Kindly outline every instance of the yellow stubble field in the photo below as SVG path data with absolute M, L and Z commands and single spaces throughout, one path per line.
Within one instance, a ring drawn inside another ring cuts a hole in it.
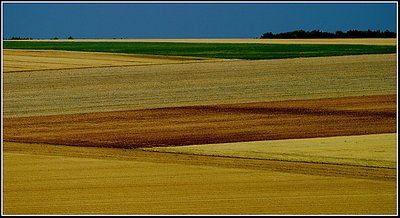
M 294 161 L 301 162 L 322 163 L 363 166 L 391 168 L 396 170 L 397 162 L 397 150 L 396 146 L 397 140 L 397 133 L 389 133 L 387 134 L 379 134 L 363 135 L 345 136 L 299 139 L 273 140 L 244 142 L 230 143 L 210 144 L 168 147 L 163 147 L 143 148 L 144 150 L 151 151 L 165 152 L 189 154 L 249 158 L 271 160 Z
M 313 58 L 304 58 L 250 61 L 241 60 L 206 63 L 175 64 L 142 66 L 39 71 L 31 72 L 4 73 L 4 117 L 17 117 L 111 111 L 196 105 L 206 105 L 257 102 L 354 96 L 392 94 L 396 94 L 396 54 L 385 54 L 383 55 L 365 55 Z
M 372 170 L 354 167 L 337 169 L 333 166 L 315 165 L 303 163 L 299 165 L 276 161 L 244 159 L 161 153 L 132 150 L 62 146 L 39 144 L 4 143 L 4 214 L 345 214 L 396 214 L 396 183 L 392 172 L 376 171 L 374 175 L 369 175 Z M 384 179 L 383 174 L 392 176 L 388 179 Z M 365 172 L 358 176 L 358 172 Z
M 10 73 L 30 71 L 55 70 L 72 69 L 93 68 L 127 66 L 136 66 L 160 64 L 184 63 L 215 61 L 223 61 L 222 59 L 200 58 L 172 56 L 145 55 L 131 54 L 106 53 L 98 52 L 78 52 L 51 50 L 29 50 L 3 49 L 4 59 L 4 73 Z

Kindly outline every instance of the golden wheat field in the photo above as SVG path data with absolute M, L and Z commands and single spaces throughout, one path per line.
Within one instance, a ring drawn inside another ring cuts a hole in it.
M 57 214 L 75 215 L 84 214 L 140 214 L 177 215 L 181 214 L 226 215 L 325 215 L 396 215 L 397 211 L 397 54 L 385 54 L 262 60 L 229 60 L 81 52 L 14 50 L 4 50 L 3 99 L 3 211 L 4 215 Z M 314 40 L 313 43 L 392 44 L 395 40 Z M 209 40 L 214 43 L 256 43 L 251 39 Z M 290 40 L 274 40 L 274 43 L 303 43 Z M 174 41 L 201 42 L 205 40 L 188 39 Z

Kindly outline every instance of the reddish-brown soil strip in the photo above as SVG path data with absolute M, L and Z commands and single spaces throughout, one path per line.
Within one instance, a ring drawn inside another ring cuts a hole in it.
M 387 133 L 396 133 L 396 95 L 381 95 L 379 96 L 368 96 L 306 100 L 302 100 L 221 105 L 177 107 L 111 112 L 102 112 L 78 114 L 20 118 L 4 118 L 4 141 L 46 143 L 51 144 L 129 148 L 160 146 L 174 146 L 200 144 L 264 140 L 322 137 Z

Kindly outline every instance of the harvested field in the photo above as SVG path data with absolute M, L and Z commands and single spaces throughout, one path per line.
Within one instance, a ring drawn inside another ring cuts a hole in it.
M 186 57 L 177 57 L 179 56 L 172 57 L 168 56 L 148 55 L 121 54 L 94 52 L 83 52 L 63 51 L 41 50 L 23 50 L 3 49 L 4 61 L 4 73 L 27 71 L 32 71 L 56 69 L 96 68 L 101 67 L 130 66 L 137 66 L 159 64 L 182 63 L 188 63 L 202 61 L 219 60 L 217 59 L 198 58 Z
M 351 214 L 396 214 L 396 190 L 395 171 L 387 172 L 382 169 L 364 169 L 354 166 L 338 170 L 335 165 L 307 164 L 294 165 L 280 161 L 241 159 L 192 155 L 157 153 L 133 150 L 75 147 L 33 144 L 23 144 L 4 142 L 4 214 L 178 214 Z M 376 173 L 388 175 L 391 179 L 384 179 Z
M 175 57 L 55 51 L 25 51 L 3 50 L 5 66 L 3 96 L 3 208 L 4 214 L 231 214 L 358 214 L 397 214 L 397 163 L 396 132 L 397 54 L 387 54 L 264 60 L 255 61 L 203 59 Z M 394 46 L 393 39 L 346 40 L 342 44 L 381 43 Z M 322 41 L 305 40 L 303 44 L 323 44 Z M 274 44 L 288 44 L 288 40 L 278 41 Z M 323 43 L 338 44 L 333 39 Z M 271 43 L 263 40 L 255 43 Z
M 396 38 L 365 38 L 343 39 L 247 39 L 239 38 L 237 39 L 82 39 L 64 40 L 60 39 L 56 41 L 65 42 L 177 42 L 200 43 L 250 43 L 281 44 L 353 44 L 376 45 L 396 45 Z M 54 40 L 34 40 L 37 41 L 50 42 L 54 42 Z M 30 41 L 28 40 L 18 40 L 21 41 Z
M 197 63 L 105 68 L 61 70 L 55 70 L 31 72 L 7 73 L 3 75 L 4 81 L 4 117 L 20 117 L 112 111 L 152 108 L 239 103 L 337 97 L 371 95 L 395 94 L 397 89 L 396 60 L 396 54 L 384 54 L 382 55 L 370 55 L 348 56 L 317 58 L 304 58 L 254 61 L 230 61 L 214 63 Z
M 345 165 L 367 166 L 374 167 L 382 167 L 396 169 L 397 163 L 397 147 L 396 132 L 389 134 L 378 134 L 350 136 L 344 136 L 317 138 L 301 139 L 273 140 L 214 144 L 208 144 L 184 146 L 162 147 L 145 148 L 146 151 L 152 151 L 214 156 L 219 157 L 234 157 L 258 159 L 318 163 L 325 163 Z
M 102 112 L 82 114 L 45 116 L 21 118 L 4 118 L 4 141 L 29 142 L 69 145 L 129 148 L 161 146 L 172 146 L 250 141 L 321 137 L 371 134 L 396 132 L 396 95 L 382 95 L 380 96 L 369 96 L 338 98 L 254 103 L 166 108 L 124 111 L 116 112 Z

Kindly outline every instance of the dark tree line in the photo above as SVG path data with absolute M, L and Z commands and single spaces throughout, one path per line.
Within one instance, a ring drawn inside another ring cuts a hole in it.
M 32 38 L 26 38 L 16 37 L 12 37 L 11 40 L 32 40 Z
M 334 33 L 327 32 L 323 32 L 319 30 L 308 31 L 300 30 L 294 30 L 296 31 L 274 34 L 269 32 L 262 34 L 260 38 L 264 38 L 287 39 L 291 39 L 314 38 L 396 38 L 396 33 L 388 30 L 382 32 L 379 30 L 373 31 L 369 30 L 365 31 L 355 30 L 350 30 L 346 32 L 338 31 Z
M 26 38 L 16 37 L 14 36 L 10 39 L 13 40 L 32 40 L 32 38 Z M 53 40 L 58 40 L 59 38 L 58 37 L 54 37 Z M 71 36 L 69 36 L 68 39 L 75 39 Z

